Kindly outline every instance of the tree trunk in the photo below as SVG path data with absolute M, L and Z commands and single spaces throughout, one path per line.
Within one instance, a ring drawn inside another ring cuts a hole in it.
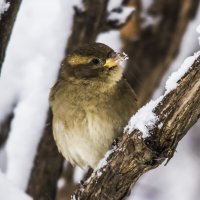
M 14 23 L 16 19 L 17 13 L 19 9 L 21 2 L 21 0 L 7 0 L 6 2 L 9 6 L 7 11 L 0 15 L 0 73 L 1 71 L 2 66 L 5 56 L 6 49 L 9 41 L 14 24 Z

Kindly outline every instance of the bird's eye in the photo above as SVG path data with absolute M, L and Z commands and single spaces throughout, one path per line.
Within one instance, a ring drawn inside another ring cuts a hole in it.
M 97 58 L 93 58 L 91 61 L 92 64 L 97 65 L 101 63 L 101 60 Z

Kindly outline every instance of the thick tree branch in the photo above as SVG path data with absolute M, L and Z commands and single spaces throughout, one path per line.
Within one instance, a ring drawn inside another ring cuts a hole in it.
M 154 126 L 149 131 L 149 136 L 145 138 L 143 137 L 143 133 L 136 129 L 134 129 L 130 134 L 125 132 L 107 159 L 107 164 L 103 166 L 98 170 L 94 172 L 90 178 L 78 189 L 72 199 L 87 200 L 110 200 L 108 199 L 116 200 L 120 200 L 125 197 L 131 185 L 136 183 L 139 178 L 146 172 L 159 166 L 164 161 L 172 157 L 178 144 L 181 139 L 187 132 L 192 125 L 197 121 L 200 116 L 200 56 L 193 64 L 189 71 L 181 79 L 177 88 L 168 93 L 164 97 L 156 107 L 154 111 L 158 119 Z
M 17 14 L 18 11 L 21 3 L 21 0 L 7 0 L 6 3 L 8 5 L 8 9 L 4 13 L 0 14 L 0 72 L 1 70 L 3 61 L 4 61 L 5 54 L 8 43 L 13 27 Z

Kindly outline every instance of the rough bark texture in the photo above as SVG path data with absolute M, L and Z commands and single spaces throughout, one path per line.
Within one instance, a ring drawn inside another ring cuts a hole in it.
M 5 11 L 2 15 L 1 13 L 0 20 L 0 72 L 1 70 L 4 59 L 6 50 L 10 37 L 12 30 L 17 14 L 18 11 L 21 3 L 21 0 L 7 0 L 6 2 L 10 4 L 10 5 L 7 11 Z
M 128 69 L 125 74 L 125 75 L 138 95 L 139 100 L 139 104 L 142 105 L 151 97 L 152 92 L 158 85 L 162 77 L 179 51 L 181 40 L 190 19 L 194 17 L 195 14 L 198 7 L 199 0 L 194 1 L 186 0 L 176 0 L 178 1 L 170 0 L 160 0 L 154 1 L 152 5 L 146 14 L 147 14 L 155 20 L 158 19 L 158 22 L 150 25 L 144 28 L 140 29 L 140 34 L 137 35 L 137 38 L 133 37 L 131 42 L 131 38 L 124 38 L 122 32 L 122 36 L 124 43 L 124 51 L 128 54 L 130 58 L 128 61 Z M 142 23 L 140 20 L 140 26 L 146 22 L 144 18 Z M 146 11 L 142 10 L 141 12 L 143 13 Z
M 150 136 L 146 138 L 142 138 L 142 133 L 138 130 L 133 130 L 132 134 L 125 133 L 116 145 L 116 147 L 107 159 L 107 164 L 98 170 L 77 190 L 73 199 L 82 200 L 121 200 L 128 192 L 130 186 L 135 184 L 142 174 L 159 166 L 164 161 L 172 157 L 179 142 L 189 129 L 196 122 L 200 116 L 200 56 L 194 63 L 191 68 L 179 82 L 179 86 L 174 90 L 167 94 L 164 99 L 160 102 L 154 110 L 159 119 L 155 125 L 150 131 Z M 158 126 L 162 123 L 162 127 Z
M 37 154 L 35 160 L 34 166 L 32 170 L 27 190 L 27 193 L 31 195 L 34 199 L 41 200 L 51 200 L 55 199 L 58 178 L 60 177 L 62 171 L 61 170 L 63 164 L 63 160 L 60 154 L 59 154 L 52 135 L 52 117 L 50 113 L 46 123 L 49 125 L 45 127 L 43 135 L 39 145 Z M 91 41 L 95 41 L 96 37 L 101 29 L 102 21 L 106 15 L 107 0 L 96 0 L 98 1 L 84 0 L 85 10 L 83 11 L 78 10 L 78 8 L 75 8 L 74 22 L 73 24 L 72 33 L 69 39 L 67 48 L 67 52 L 69 52 L 78 44 Z

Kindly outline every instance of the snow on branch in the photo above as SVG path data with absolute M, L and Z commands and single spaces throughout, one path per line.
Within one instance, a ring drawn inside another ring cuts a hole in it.
M 128 124 L 129 125 L 125 127 L 125 132 L 131 133 L 134 129 L 138 129 L 143 135 L 144 138 L 149 136 L 149 130 L 150 130 L 155 127 L 156 122 L 158 122 L 159 118 L 154 112 L 155 107 L 160 103 L 167 94 L 173 90 L 178 86 L 178 82 L 185 74 L 190 68 L 194 62 L 200 55 L 200 51 L 194 54 L 194 55 L 187 58 L 185 60 L 181 66 L 176 72 L 172 73 L 168 80 L 167 80 L 165 88 L 166 90 L 164 94 L 157 99 L 156 100 L 152 100 L 140 109 L 131 119 Z M 162 124 L 161 123 L 159 127 L 160 129 Z
M 5 200 L 14 200 L 12 199 L 21 200 L 32 200 L 32 198 L 26 194 L 21 190 L 18 188 L 8 180 L 7 179 L 5 175 L 0 171 L 0 199 Z
M 118 26 L 122 24 L 126 23 L 127 19 L 128 19 L 135 9 L 136 8 L 125 6 L 121 7 L 120 7 L 116 9 L 113 9 L 109 14 L 107 19 L 109 22 L 116 23 L 117 26 L 118 24 Z
M 10 3 L 8 2 L 5 1 L 7 0 L 0 0 L 0 18 L 1 20 L 1 15 L 5 13 L 3 12 L 5 12 L 9 9 L 10 5 Z
M 127 6 L 123 5 L 123 1 L 121 0 L 116 1 L 112 0 L 110 2 L 109 0 L 107 11 L 107 16 L 105 20 L 105 23 L 102 28 L 103 33 L 105 31 L 113 30 L 114 29 L 118 29 L 124 26 L 129 20 L 136 9 L 135 7 L 131 6 Z
M 146 172 L 157 167 L 167 159 L 169 160 L 172 157 L 179 142 L 189 129 L 196 122 L 200 116 L 200 51 L 193 56 L 186 59 L 180 68 L 176 73 L 172 74 L 166 84 L 166 90 L 165 94 L 155 101 L 152 101 L 142 108 L 133 116 L 125 130 L 125 132 L 112 149 L 108 151 L 104 159 L 100 163 L 98 167 L 88 179 L 82 184 L 72 197 L 73 200 L 90 200 L 106 199 L 119 200 L 126 196 L 131 185 L 136 183 L 140 176 Z

